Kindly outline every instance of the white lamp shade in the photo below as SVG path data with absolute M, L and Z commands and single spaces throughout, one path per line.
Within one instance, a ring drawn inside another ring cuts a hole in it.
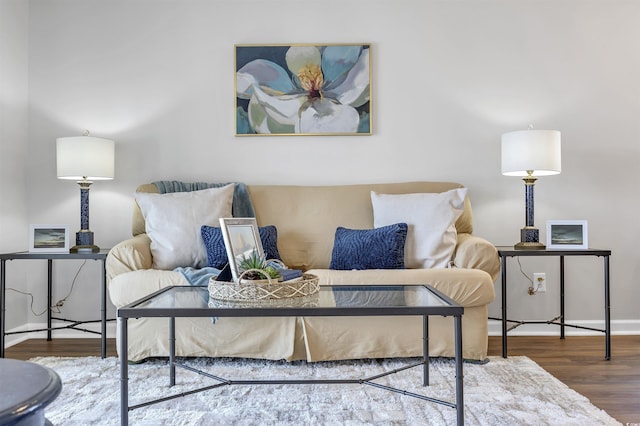
M 61 179 L 81 180 L 86 178 L 88 180 L 104 180 L 113 179 L 114 175 L 114 141 L 107 139 L 88 136 L 80 136 L 76 137 L 69 137 L 57 138 L 56 143 L 57 173 L 57 177 Z
M 540 176 L 557 174 L 561 172 L 561 136 L 559 131 L 551 130 L 524 130 L 506 133 L 502 135 L 502 174 L 510 176 L 528 176 L 528 171 L 532 171 L 534 176 Z

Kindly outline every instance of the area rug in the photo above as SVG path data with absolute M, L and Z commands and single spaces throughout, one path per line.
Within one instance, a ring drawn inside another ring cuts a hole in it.
M 456 409 L 365 385 L 290 384 L 286 385 L 249 385 L 225 386 L 134 410 L 129 413 L 130 425 L 456 425 Z M 464 379 L 465 425 L 620 425 L 617 421 L 549 374 L 527 357 L 490 357 L 487 364 L 464 363 Z M 46 409 L 46 417 L 55 425 L 118 425 L 120 420 L 119 365 L 117 358 L 72 358 L 44 357 L 31 360 L 56 370 L 64 383 L 60 396 Z M 251 360 L 197 358 L 184 361 L 190 365 L 227 379 L 275 379 L 344 377 L 362 378 L 393 369 L 416 360 L 373 360 L 312 363 L 293 363 Z M 184 392 L 196 387 L 215 384 L 211 379 L 183 369 L 177 369 L 176 387 L 169 388 L 167 360 L 153 360 L 129 366 L 129 403 L 134 405 L 156 398 Z M 455 403 L 454 362 L 449 359 L 433 359 L 430 365 L 430 387 L 421 387 L 421 368 L 407 370 L 376 380 L 380 383 Z

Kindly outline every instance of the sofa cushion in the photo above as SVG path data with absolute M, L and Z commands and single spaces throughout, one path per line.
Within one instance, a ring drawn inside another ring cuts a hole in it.
M 406 182 L 402 183 L 314 186 L 276 185 L 248 185 L 255 212 L 258 225 L 276 225 L 278 230 L 278 247 L 283 260 L 289 267 L 305 270 L 315 268 L 328 268 L 330 264 L 335 232 L 336 228 L 341 226 L 353 229 L 370 229 L 374 227 L 371 200 L 371 191 L 384 194 L 437 193 L 463 187 L 459 184 L 444 182 Z M 473 233 L 473 226 L 471 202 L 467 197 L 465 201 L 465 210 L 456 223 L 458 233 Z
M 151 240 L 150 246 L 153 257 L 153 268 L 158 269 L 171 269 L 188 266 L 199 268 L 206 266 L 207 258 L 205 247 L 200 234 L 201 225 L 214 225 L 218 222 L 220 217 L 231 217 L 232 199 L 235 185 L 231 184 L 221 188 L 214 188 L 197 191 L 161 194 L 145 193 L 136 193 L 135 197 L 145 219 L 146 230 Z
M 461 188 L 439 193 L 383 194 L 371 191 L 371 199 L 373 208 L 374 224 L 376 228 L 404 221 L 409 226 L 405 248 L 405 264 L 407 268 L 446 268 L 452 257 L 456 245 L 457 235 L 455 224 L 462 213 L 467 192 L 467 188 Z
M 207 266 L 213 267 L 219 269 L 223 269 L 228 262 L 228 257 L 221 228 L 206 225 L 201 227 L 201 233 L 207 254 Z M 267 259 L 274 259 L 281 260 L 277 245 L 277 228 L 272 225 L 258 228 L 259 233 L 263 249 Z
M 494 301 L 495 297 L 494 283 L 489 274 L 481 270 L 454 268 L 443 269 L 439 268 L 426 269 L 383 270 L 373 269 L 352 271 L 321 269 L 312 269 L 306 272 L 318 276 L 320 286 L 329 285 L 403 285 L 414 284 L 429 285 L 454 300 L 465 308 L 481 306 L 485 306 Z
M 359 229 L 355 230 L 342 227 L 336 229 L 330 269 L 344 270 L 383 269 L 404 269 L 404 250 L 407 233 L 407 223 L 397 223 L 375 229 L 365 230 Z

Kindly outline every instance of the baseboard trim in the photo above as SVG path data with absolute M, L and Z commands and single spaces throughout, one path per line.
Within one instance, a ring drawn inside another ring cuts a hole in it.
M 508 332 L 510 336 L 555 336 L 559 334 L 559 326 L 548 324 L 526 324 Z M 640 335 L 640 320 L 611 320 L 611 335 Z M 6 335 L 5 340 L 5 347 L 10 347 L 29 339 L 39 339 L 46 338 L 46 331 Z M 100 336 L 92 333 L 87 333 L 71 329 L 53 330 L 52 334 L 53 338 L 100 338 Z M 596 336 L 603 334 L 600 332 L 566 327 L 564 332 L 568 336 Z M 488 320 L 488 336 L 501 336 L 501 322 L 496 320 Z M 585 321 L 572 321 L 567 323 L 594 328 L 604 329 L 604 321 L 583 320 Z M 43 323 L 30 323 L 7 331 L 8 332 L 36 330 L 47 326 Z M 116 323 L 112 321 L 107 323 L 107 338 L 116 338 Z M 84 324 L 87 329 L 99 332 L 101 327 L 99 323 Z M 53 325 L 65 325 L 54 321 Z
M 559 325 L 549 324 L 524 324 L 508 332 L 509 336 L 554 336 L 559 335 L 560 329 Z M 640 335 L 640 320 L 611 320 L 611 335 Z M 603 332 L 566 327 L 565 330 L 565 335 L 570 336 L 594 336 L 603 335 Z M 580 321 L 567 321 L 567 324 L 572 324 L 587 327 L 601 329 L 605 328 L 604 320 L 584 320 Z M 501 321 L 495 320 L 489 320 L 488 327 L 490 336 L 502 336 Z
M 31 330 L 36 330 L 46 328 L 46 323 L 29 323 L 6 331 L 8 332 L 22 332 L 19 334 L 14 334 L 5 336 L 5 349 L 27 340 L 32 339 L 44 339 L 48 336 L 46 331 L 38 331 L 28 332 Z M 52 338 L 94 338 L 99 339 L 101 336 L 97 334 L 85 332 L 68 328 L 57 330 L 52 330 Z M 116 334 L 116 321 L 109 321 L 107 324 L 107 338 L 115 338 Z M 101 323 L 90 323 L 86 324 L 82 324 L 82 328 L 100 333 Z M 64 322 L 54 321 L 52 323 L 53 326 L 63 326 L 69 324 Z

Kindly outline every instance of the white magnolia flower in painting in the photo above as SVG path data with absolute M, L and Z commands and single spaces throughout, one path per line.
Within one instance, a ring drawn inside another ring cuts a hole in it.
M 363 120 L 367 133 L 369 116 L 366 112 L 361 115 L 356 108 L 363 106 L 369 101 L 369 49 L 362 46 L 293 46 L 288 49 L 285 59 L 289 74 L 283 67 L 269 60 L 257 59 L 250 62 L 237 71 L 236 80 L 237 98 L 249 100 L 247 115 L 248 125 L 253 132 L 263 134 L 278 133 L 357 133 Z

